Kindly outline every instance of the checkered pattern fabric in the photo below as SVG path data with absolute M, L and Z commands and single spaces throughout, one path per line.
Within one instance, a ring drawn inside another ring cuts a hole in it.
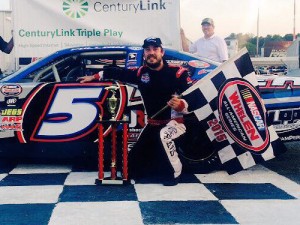
M 160 184 L 160 180 L 144 180 L 140 183 L 132 185 L 94 185 L 97 177 L 97 168 L 88 164 L 43 164 L 39 163 L 31 164 L 13 164 L 0 162 L 0 225 L 67 225 L 112 225 L 123 224 L 127 225 L 168 224 L 285 224 L 298 224 L 300 217 L 299 213 L 300 205 L 300 185 L 262 166 L 257 166 L 249 170 L 230 176 L 225 172 L 220 171 L 209 174 L 184 174 L 179 184 L 173 187 L 166 187 Z
M 255 76 L 254 69 L 246 49 L 243 49 L 234 57 L 220 66 L 206 77 L 200 80 L 182 94 L 183 98 L 189 103 L 189 111 L 194 113 L 198 119 L 199 125 L 205 129 L 208 137 L 214 147 L 217 151 L 221 162 L 229 174 L 232 174 L 251 167 L 261 162 L 269 160 L 286 151 L 273 127 L 269 123 L 267 128 L 270 135 L 270 143 L 267 149 L 261 153 L 250 151 L 234 141 L 225 129 L 223 129 L 227 138 L 221 141 L 217 140 L 211 128 L 208 123 L 208 121 L 217 121 L 221 124 L 218 106 L 220 89 L 224 82 L 233 78 L 239 78 L 249 82 L 251 84 L 256 88 L 259 87 Z

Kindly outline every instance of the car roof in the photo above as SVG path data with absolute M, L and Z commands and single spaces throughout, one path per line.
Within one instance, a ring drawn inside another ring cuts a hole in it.
M 104 52 L 112 52 L 112 51 L 116 53 L 120 51 L 124 54 L 127 54 L 131 52 L 139 53 L 141 56 L 143 53 L 143 48 L 140 46 L 130 46 L 126 45 L 112 46 L 104 46 L 82 46 L 63 49 L 55 52 L 36 61 L 23 67 L 14 73 L 2 79 L 1 82 L 7 82 L 5 81 L 14 82 L 18 82 L 19 78 L 26 74 L 28 74 L 46 65 L 50 62 L 57 59 L 77 54 L 84 53 L 91 53 L 99 51 Z M 175 49 L 164 48 L 165 55 L 170 55 L 179 59 L 188 61 L 193 60 L 201 60 L 212 64 L 217 66 L 220 65 L 216 62 L 196 56 L 196 55 L 185 52 L 174 50 Z

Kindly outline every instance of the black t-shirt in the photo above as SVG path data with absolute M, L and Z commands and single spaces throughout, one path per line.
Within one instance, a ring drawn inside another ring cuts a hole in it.
M 173 94 L 180 94 L 187 89 L 190 85 L 190 81 L 187 70 L 181 67 L 175 66 L 170 66 L 165 63 L 163 68 L 159 71 L 153 70 L 146 66 L 141 67 L 136 70 L 125 70 L 113 68 L 109 69 L 104 72 L 104 78 L 109 78 L 114 79 L 125 82 L 136 84 L 141 93 L 144 103 L 148 117 L 152 116 L 165 106 L 166 106 L 167 102 L 171 99 Z M 155 119 L 161 119 L 165 120 L 171 118 L 171 108 L 168 108 L 156 117 Z

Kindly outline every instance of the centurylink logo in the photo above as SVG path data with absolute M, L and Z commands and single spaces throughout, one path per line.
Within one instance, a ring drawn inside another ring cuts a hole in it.
M 68 16 L 71 18 L 76 19 L 83 17 L 87 14 L 89 6 L 89 4 L 87 0 L 66 0 L 64 1 L 63 2 L 63 12 Z

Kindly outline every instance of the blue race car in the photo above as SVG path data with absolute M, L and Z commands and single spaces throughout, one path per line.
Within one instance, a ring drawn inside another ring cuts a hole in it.
M 116 118 L 121 119 L 125 113 L 130 119 L 128 134 L 129 149 L 136 141 L 138 136 L 145 124 L 145 116 L 143 104 L 139 91 L 135 86 L 111 80 L 82 84 L 76 81 L 78 77 L 94 74 L 109 66 L 117 66 L 130 69 L 140 67 L 143 63 L 143 51 L 142 47 L 124 46 L 96 46 L 92 47 L 81 47 L 62 50 L 43 58 L 28 65 L 11 75 L 7 76 L 0 80 L 0 104 L 1 108 L 0 127 L 0 156 L 20 157 L 45 155 L 49 157 L 62 157 L 67 156 L 72 157 L 83 153 L 88 154 L 97 153 L 98 122 L 100 114 L 105 120 L 111 117 L 106 103 L 111 94 L 105 87 L 118 86 L 119 88 L 116 92 L 116 96 L 120 99 L 116 113 Z M 216 68 L 219 64 L 211 61 L 202 59 L 193 55 L 168 49 L 165 49 L 165 60 L 170 64 L 186 67 L 194 81 L 200 79 Z M 105 138 L 110 133 L 111 127 L 106 125 L 104 133 Z
M 43 155 L 50 157 L 73 157 L 83 153 L 88 154 L 97 154 L 97 128 L 100 114 L 105 120 L 111 117 L 106 103 L 111 94 L 105 87 L 118 86 L 116 96 L 120 99 L 116 113 L 116 118 L 120 119 L 126 114 L 130 119 L 128 134 L 129 148 L 136 142 L 138 136 L 145 124 L 145 115 L 142 101 L 139 91 L 135 86 L 110 80 L 81 84 L 76 81 L 78 77 L 94 74 L 108 66 L 117 66 L 130 69 L 140 67 L 143 63 L 143 51 L 142 47 L 126 46 L 90 46 L 72 48 L 59 51 L 32 63 L 22 68 L 18 71 L 0 80 L 0 105 L 1 109 L 0 120 L 0 155 L 11 157 L 27 157 Z M 300 105 L 299 96 L 300 78 L 294 78 L 274 76 L 258 76 L 260 90 L 266 105 L 268 118 L 273 124 L 282 140 L 287 141 L 300 139 L 299 131 Z M 165 60 L 170 64 L 182 66 L 188 69 L 192 80 L 196 81 L 202 78 L 217 67 L 218 63 L 186 53 L 165 48 Z M 211 149 L 205 148 L 200 128 L 191 126 L 188 133 L 187 144 L 179 150 L 183 158 L 190 164 L 200 165 L 204 163 L 205 168 L 215 154 Z M 110 133 L 111 127 L 106 125 L 104 133 L 105 138 Z

